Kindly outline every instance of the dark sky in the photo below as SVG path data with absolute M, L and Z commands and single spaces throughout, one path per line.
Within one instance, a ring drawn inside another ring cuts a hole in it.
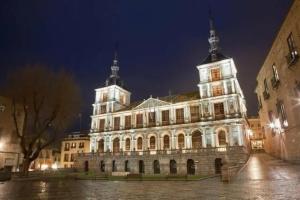
M 265 58 L 274 38 L 291 3 L 292 0 L 146 0 L 0 0 L 0 84 L 4 83 L 7 72 L 25 64 L 40 63 L 49 65 L 56 69 L 63 67 L 73 73 L 81 87 L 84 103 L 82 110 L 83 114 L 83 125 L 84 129 L 89 129 L 89 117 L 94 97 L 94 89 L 103 85 L 110 72 L 115 43 L 119 41 L 120 74 L 127 87 L 132 93 L 132 100 L 167 95 L 170 89 L 173 94 L 197 90 L 197 84 L 199 79 L 196 67 L 208 54 L 208 10 L 211 5 L 218 34 L 221 40 L 222 53 L 234 58 L 238 71 L 238 79 L 246 97 L 248 114 L 254 116 L 257 112 L 257 101 L 254 93 L 256 75 Z M 79 128 L 78 124 L 73 126 L 74 130 Z

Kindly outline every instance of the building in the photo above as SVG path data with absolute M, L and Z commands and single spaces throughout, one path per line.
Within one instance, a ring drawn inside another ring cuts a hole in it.
M 73 132 L 73 133 L 69 135 L 65 138 L 62 140 L 61 147 L 61 152 L 60 167 L 63 168 L 73 168 L 75 159 L 76 159 L 76 155 L 79 153 L 86 153 L 90 152 L 90 137 L 86 134 L 82 134 L 79 132 Z
M 55 170 L 58 168 L 60 168 L 60 165 L 61 155 L 59 150 L 55 148 L 44 148 L 46 149 L 42 149 L 37 159 L 33 161 L 31 165 L 30 170 L 46 170 L 50 169 Z
M 300 66 L 299 57 L 300 35 L 300 0 L 295 0 L 282 24 L 269 52 L 257 76 L 257 84 L 256 91 L 259 103 L 259 115 L 261 120 L 261 124 L 264 128 L 266 137 L 265 144 L 265 151 L 277 157 L 293 162 L 300 162 L 300 147 L 298 144 L 300 141 L 300 84 Z
M 12 108 L 12 103 L 11 99 L 1 96 L 0 97 L 0 170 L 4 168 L 8 170 L 17 171 L 22 163 L 23 156 L 17 135 L 15 125 L 12 117 L 12 113 L 11 106 Z M 21 108 L 17 107 L 16 111 L 17 115 L 17 121 L 22 130 L 23 125 L 24 115 Z
M 249 117 L 248 120 L 251 131 L 250 138 L 251 149 L 255 151 L 259 151 L 264 149 L 264 138 L 265 138 L 264 134 L 264 130 L 262 126 L 261 125 L 259 117 Z
M 95 170 L 105 173 L 120 172 L 148 174 L 209 174 L 220 173 L 222 163 L 237 164 L 243 163 L 247 160 L 246 143 L 246 111 L 244 95 L 237 80 L 237 71 L 233 59 L 225 56 L 220 52 L 218 47 L 219 39 L 213 26 L 213 19 L 210 20 L 209 54 L 205 60 L 197 67 L 200 79 L 197 91 L 188 93 L 156 98 L 151 97 L 145 100 L 131 103 L 130 98 L 131 94 L 124 86 L 118 74 L 119 69 L 117 56 L 115 56 L 111 68 L 112 72 L 104 87 L 96 89 L 95 103 L 93 105 L 93 111 L 90 136 L 91 154 L 79 155 L 76 167 L 87 170 Z

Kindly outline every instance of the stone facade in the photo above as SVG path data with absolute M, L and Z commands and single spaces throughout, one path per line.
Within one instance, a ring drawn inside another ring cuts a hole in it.
M 198 86 L 198 91 L 164 97 L 150 98 L 142 101 L 131 103 L 130 99 L 131 93 L 125 89 L 118 73 L 119 68 L 116 55 L 111 68 L 112 72 L 104 87 L 96 89 L 95 101 L 91 118 L 90 147 L 92 154 L 86 157 L 82 155 L 78 156 L 76 167 L 82 169 L 99 169 L 99 160 L 105 167 L 104 173 L 115 171 L 128 171 L 124 164 L 126 160 L 130 163 L 130 173 L 142 173 L 149 174 L 154 173 L 154 165 L 159 165 L 160 172 L 164 174 L 173 174 L 176 167 L 176 174 L 210 174 L 215 172 L 214 166 L 220 167 L 223 162 L 235 163 L 245 162 L 246 158 L 243 148 L 248 145 L 245 99 L 237 78 L 237 71 L 233 59 L 220 54 L 218 46 L 219 39 L 217 36 L 211 19 L 210 39 L 209 37 L 210 48 L 208 57 L 197 67 L 200 80 Z
M 260 70 L 257 77 L 257 83 L 256 92 L 258 96 L 259 106 L 259 115 L 261 120 L 261 124 L 264 129 L 266 138 L 265 141 L 265 151 L 279 158 L 293 162 L 300 162 L 300 147 L 298 144 L 300 141 L 300 66 L 299 56 L 300 36 L 300 0 L 295 0 L 292 5 L 284 21 Z
M 15 131 L 15 126 L 13 121 L 11 108 L 12 106 L 12 101 L 8 98 L 0 96 L 0 169 L 7 167 L 14 171 L 17 171 L 22 163 L 23 156 L 17 135 Z M 24 115 L 22 111 L 23 110 L 18 107 L 17 108 L 17 120 L 20 127 L 24 127 L 23 126 Z

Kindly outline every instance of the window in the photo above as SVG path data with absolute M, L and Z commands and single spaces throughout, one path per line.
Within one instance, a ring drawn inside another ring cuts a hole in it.
M 233 92 L 232 88 L 232 84 L 231 81 L 227 81 L 226 84 L 227 90 L 227 94 L 232 94 Z
M 191 122 L 195 122 L 199 121 L 200 117 L 199 108 L 199 106 L 190 106 L 190 112 L 191 118 Z
M 218 96 L 223 95 L 223 88 L 222 84 L 218 85 L 212 87 L 213 92 L 213 96 Z
M 268 80 L 264 79 L 264 88 L 263 95 L 265 100 L 269 99 L 270 95 L 269 92 L 268 83 L 267 85 L 267 81 Z
M 125 129 L 130 129 L 131 127 L 131 115 L 127 115 L 129 116 L 125 116 Z
M 155 112 L 149 112 L 148 115 L 149 126 L 155 126 L 156 125 Z
M 234 102 L 233 100 L 229 100 L 228 103 L 228 109 L 230 114 L 234 114 L 235 113 L 235 109 Z
M 277 105 L 276 103 L 277 109 L 277 111 L 279 115 L 280 121 L 283 127 L 288 127 L 288 123 L 286 115 L 285 107 L 284 106 L 283 101 L 279 100 L 277 100 Z
M 107 108 L 106 105 L 101 105 L 101 112 L 99 113 L 103 114 L 107 112 Z
M 169 110 L 166 110 L 162 111 L 162 125 L 168 125 L 169 123 Z
M 164 149 L 169 149 L 170 147 L 170 139 L 168 135 L 165 135 L 163 138 L 164 143 L 163 148 Z
M 208 103 L 204 103 L 203 108 L 204 116 L 206 117 L 210 116 L 209 105 Z
M 103 93 L 102 97 L 102 101 L 105 102 L 108 100 L 108 96 L 107 93 Z
M 156 147 L 156 143 L 155 136 L 151 136 L 150 139 L 150 149 L 155 149 Z
M 290 65 L 294 64 L 297 59 L 299 56 L 296 46 L 295 42 L 294 41 L 293 35 L 291 32 L 287 39 L 288 46 L 289 50 L 289 54 L 286 56 L 288 64 Z
M 204 98 L 208 97 L 208 93 L 207 86 L 203 85 L 205 86 L 202 86 L 202 98 Z
M 84 148 L 84 142 L 80 142 L 79 144 L 79 148 Z
M 76 142 L 72 142 L 71 144 L 71 148 L 76 148 Z
M 98 151 L 102 153 L 103 151 L 104 153 L 104 139 L 100 139 L 98 143 Z
M 276 65 L 274 63 L 272 66 L 273 76 L 271 80 L 272 86 L 273 88 L 277 88 L 279 84 L 279 77 Z
M 130 151 L 130 138 L 127 138 L 125 141 L 125 149 L 126 151 Z
M 143 114 L 137 114 L 136 117 L 136 127 L 139 128 L 143 127 Z
M 185 135 L 181 134 L 179 135 L 178 136 L 178 147 L 179 149 L 183 149 L 185 147 L 184 142 L 184 136 Z
M 113 152 L 119 152 L 120 150 L 120 142 L 119 138 L 115 138 L 113 141 Z
M 142 137 L 139 137 L 137 141 L 137 148 L 138 150 L 142 150 L 143 148 L 143 141 Z
M 176 123 L 178 124 L 179 123 L 183 123 L 184 121 L 184 109 L 182 108 L 178 109 L 176 109 Z
M 120 94 L 120 102 L 121 104 L 125 104 L 125 96 L 122 94 Z
M 72 153 L 70 158 L 70 162 L 74 162 L 75 158 L 75 154 Z
M 221 75 L 220 70 L 219 68 L 214 68 L 216 69 L 211 69 L 211 73 L 212 81 L 216 81 L 221 79 Z
M 218 132 L 218 136 L 219 146 L 226 146 L 227 144 L 226 139 L 226 135 L 225 131 L 221 130 Z
M 65 143 L 65 148 L 64 149 L 65 151 L 69 151 L 70 147 L 70 144 L 69 143 Z
M 120 117 L 115 117 L 114 120 L 114 130 L 119 130 L 120 128 Z
M 100 119 L 100 122 L 99 131 L 104 131 L 105 125 L 105 119 Z
M 214 106 L 215 115 L 216 119 L 220 119 L 225 117 L 224 112 L 224 104 L 222 103 L 215 103 Z
M 64 162 L 68 162 L 69 160 L 69 154 L 65 154 L 64 157 Z

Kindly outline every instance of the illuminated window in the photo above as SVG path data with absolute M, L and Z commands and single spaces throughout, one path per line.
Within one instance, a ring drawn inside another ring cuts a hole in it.
M 212 87 L 213 91 L 213 96 L 218 96 L 223 95 L 223 87 L 220 83 L 220 85 L 214 86 Z
M 190 112 L 191 118 L 191 122 L 195 122 L 199 121 L 200 117 L 199 108 L 199 106 L 190 106 Z
M 125 141 L 125 150 L 128 151 L 130 150 L 130 140 L 128 137 Z
M 156 143 L 155 136 L 151 136 L 150 139 L 150 149 L 155 149 L 156 145 Z
M 222 103 L 215 103 L 214 105 L 215 117 L 218 118 L 223 118 L 224 116 L 224 104 Z
M 214 68 L 216 69 L 211 69 L 211 73 L 212 81 L 216 81 L 221 79 L 221 75 L 220 70 L 219 68 Z
M 163 149 L 169 149 L 170 147 L 170 139 L 168 135 L 165 135 L 163 139 L 164 143 Z
M 99 125 L 100 123 L 99 127 L 99 131 L 104 131 L 105 125 L 105 119 L 100 119 Z
M 155 112 L 149 112 L 148 115 L 148 120 L 149 124 L 147 125 L 151 126 L 155 126 L 156 125 Z
M 166 110 L 162 111 L 162 125 L 168 125 L 169 123 L 169 110 Z
M 101 112 L 99 113 L 103 114 L 107 112 L 107 106 L 106 105 L 102 105 L 101 108 Z
M 219 146 L 226 146 L 227 145 L 226 138 L 226 134 L 224 130 L 220 130 L 218 133 L 218 136 Z
M 183 134 L 179 134 L 178 137 L 178 147 L 179 149 L 183 149 L 185 147 L 184 142 L 184 135 Z
M 143 114 L 137 114 L 136 117 L 136 127 L 139 128 L 143 127 Z
M 107 93 L 103 93 L 102 97 L 102 101 L 105 102 L 108 100 L 108 96 Z
M 176 123 L 183 123 L 184 121 L 184 109 L 182 108 L 178 109 L 176 109 Z
M 143 148 L 143 141 L 142 137 L 139 137 L 137 140 L 137 148 L 138 150 L 142 150 Z

